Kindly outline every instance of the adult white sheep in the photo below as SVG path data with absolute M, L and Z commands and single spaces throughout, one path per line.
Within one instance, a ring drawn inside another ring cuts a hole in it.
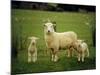
M 82 60 L 83 63 L 84 61 L 85 56 L 89 57 L 89 52 L 88 45 L 83 41 L 85 40 L 76 40 L 78 41 L 74 43 L 74 47 L 76 50 L 78 54 L 78 61 Z
M 36 62 L 37 58 L 37 53 L 36 40 L 40 38 L 34 37 L 29 37 L 27 38 L 31 40 L 28 48 L 28 62 Z
M 52 26 L 55 25 L 51 22 L 46 22 L 44 25 L 44 36 L 47 48 L 51 49 L 52 58 L 51 56 L 52 59 L 51 60 L 55 62 L 59 59 L 58 58 L 57 54 L 60 48 L 68 48 L 68 57 L 70 57 L 71 51 L 71 49 L 70 49 L 72 45 L 72 43 L 76 41 L 77 39 L 77 34 L 76 33 L 72 31 L 59 33 L 54 31 L 54 27 Z

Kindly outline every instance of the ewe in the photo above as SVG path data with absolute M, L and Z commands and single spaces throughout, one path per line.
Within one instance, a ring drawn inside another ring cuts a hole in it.
M 29 37 L 28 39 L 32 40 L 31 41 L 28 48 L 28 62 L 33 62 L 31 61 L 36 62 L 37 58 L 37 51 L 36 44 L 36 40 L 40 38 L 34 37 Z
M 78 54 L 78 61 L 82 60 L 82 62 L 84 62 L 84 58 L 85 56 L 89 57 L 89 52 L 88 45 L 82 40 L 76 40 L 78 41 L 74 43 L 74 50 L 75 48 Z
M 52 58 L 51 56 L 52 59 L 51 60 L 55 62 L 59 59 L 58 58 L 57 54 L 60 48 L 68 48 L 68 57 L 70 57 L 71 49 L 69 48 L 71 48 L 73 43 L 76 41 L 77 41 L 77 34 L 76 33 L 71 31 L 67 32 L 60 33 L 56 32 L 55 32 L 54 28 L 54 24 L 55 24 L 57 23 L 47 22 L 44 24 L 44 36 L 47 48 L 50 49 L 51 49 Z

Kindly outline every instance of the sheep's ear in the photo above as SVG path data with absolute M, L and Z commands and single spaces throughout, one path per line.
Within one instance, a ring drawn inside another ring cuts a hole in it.
M 56 22 L 54 21 L 52 22 L 54 26 L 56 26 Z

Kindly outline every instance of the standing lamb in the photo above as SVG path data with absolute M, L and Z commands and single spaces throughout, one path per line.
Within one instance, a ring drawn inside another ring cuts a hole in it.
M 36 40 L 40 38 L 34 37 L 29 37 L 28 39 L 32 40 L 31 41 L 28 48 L 28 62 L 33 62 L 31 61 L 36 62 L 37 58 L 37 53 Z
M 52 59 L 51 60 L 55 62 L 59 59 L 58 58 L 57 54 L 60 48 L 68 48 L 68 57 L 70 57 L 71 50 L 70 49 L 72 45 L 73 42 L 77 41 L 77 34 L 76 33 L 72 31 L 60 33 L 54 31 L 53 23 L 52 22 L 48 22 L 44 24 L 44 36 L 47 48 L 50 49 L 51 49 Z
M 77 42 L 75 42 L 74 46 L 74 50 L 75 48 L 78 54 L 78 61 L 82 60 L 82 62 L 84 62 L 84 58 L 85 56 L 89 57 L 89 52 L 88 45 L 82 40 L 77 40 Z

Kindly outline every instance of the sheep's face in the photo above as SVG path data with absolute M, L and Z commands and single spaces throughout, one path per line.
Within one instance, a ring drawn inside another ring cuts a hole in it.
M 44 26 L 44 30 L 46 34 L 52 34 L 50 33 L 54 32 L 54 27 L 53 23 L 45 23 Z

